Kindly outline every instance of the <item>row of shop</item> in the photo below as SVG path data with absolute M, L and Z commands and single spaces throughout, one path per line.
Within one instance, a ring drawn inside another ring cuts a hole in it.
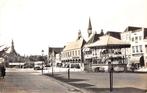
M 145 60 L 144 55 L 146 55 L 145 50 L 141 49 L 142 55 L 138 57 L 133 55 L 132 45 L 131 39 L 132 32 L 133 34 L 136 30 L 141 29 L 142 32 L 140 33 L 144 33 L 147 29 L 138 28 L 132 27 L 127 27 L 127 31 L 126 29 L 125 32 L 122 33 L 113 31 L 108 31 L 108 32 L 104 34 L 102 29 L 101 32 L 99 34 L 95 32 L 92 32 L 92 28 L 91 21 L 89 18 L 88 30 L 87 28 L 88 38 L 88 39 L 86 42 L 83 38 L 81 34 L 81 31 L 78 32 L 78 38 L 74 41 L 66 44 L 62 49 L 63 50 L 59 52 L 61 56 L 60 57 L 60 63 L 64 64 L 63 65 L 63 67 L 70 67 L 70 65 L 75 64 L 79 64 L 80 68 L 81 68 L 84 70 L 91 71 L 95 71 L 103 69 L 107 69 L 109 65 L 107 64 L 110 63 L 114 66 L 115 70 L 118 68 L 123 69 L 124 71 L 128 69 L 129 68 L 134 67 L 132 68 L 137 69 L 140 67 L 145 67 L 147 63 Z M 54 60 L 55 63 L 56 61 L 55 52 L 53 52 L 49 54 L 49 59 Z M 129 40 L 123 39 L 123 38 L 123 37 L 127 38 Z M 134 31 L 134 32 L 131 31 L 135 30 Z M 133 44 L 135 43 L 134 41 Z M 51 56 L 52 54 L 52 58 Z

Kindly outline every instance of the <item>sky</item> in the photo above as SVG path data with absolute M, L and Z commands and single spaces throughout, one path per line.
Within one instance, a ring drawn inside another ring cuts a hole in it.
M 11 46 L 11 41 L 14 40 L 15 49 L 19 54 L 24 55 L 41 55 L 41 50 L 44 50 L 46 55 L 48 52 L 48 47 L 62 47 L 69 42 L 76 40 L 79 30 L 81 31 L 82 35 L 86 40 L 87 36 L 87 32 L 89 16 L 92 24 L 93 32 L 101 33 L 100 32 L 103 28 L 104 32 L 111 31 L 116 31 L 123 32 L 127 26 L 132 26 L 147 27 L 147 0 L 0 0 L 0 45 L 4 44 L 7 46 Z

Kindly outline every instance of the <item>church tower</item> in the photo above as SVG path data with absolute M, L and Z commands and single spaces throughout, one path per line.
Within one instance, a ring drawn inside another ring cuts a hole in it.
M 89 22 L 87 31 L 88 33 L 88 38 L 92 33 L 92 27 L 90 18 L 89 17 Z
M 10 53 L 12 53 L 17 54 L 14 47 L 14 43 L 12 39 L 11 45 L 11 49 Z

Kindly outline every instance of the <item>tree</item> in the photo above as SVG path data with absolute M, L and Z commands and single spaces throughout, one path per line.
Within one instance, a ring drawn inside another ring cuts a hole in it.
M 4 58 L 6 54 L 6 52 L 9 48 L 10 47 L 6 47 L 0 51 L 0 57 L 3 57 Z M 1 45 L 0 47 L 2 47 Z

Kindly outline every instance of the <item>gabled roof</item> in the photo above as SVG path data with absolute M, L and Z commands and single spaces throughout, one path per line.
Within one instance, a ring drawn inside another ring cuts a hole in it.
M 64 51 L 66 51 L 76 49 L 82 48 L 82 47 L 86 42 L 82 37 L 81 38 L 75 41 L 68 43 L 63 50 Z

